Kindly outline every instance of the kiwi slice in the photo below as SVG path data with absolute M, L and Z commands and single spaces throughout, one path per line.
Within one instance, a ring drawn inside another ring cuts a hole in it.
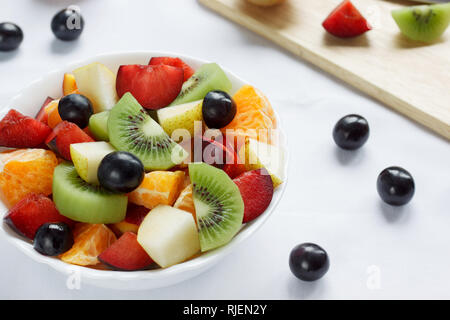
M 403 34 L 413 40 L 425 42 L 432 42 L 436 40 L 444 33 L 450 22 L 450 3 L 446 4 L 423 5 L 404 8 L 392 11 L 392 16 Z
M 175 100 L 170 105 L 178 105 L 203 99 L 209 91 L 216 90 L 221 90 L 227 92 L 231 91 L 232 85 L 225 73 L 216 63 L 209 63 L 201 66 L 183 85 L 181 91 Z
M 188 155 L 186 151 L 169 137 L 155 120 L 148 114 L 144 110 L 136 99 L 128 91 L 122 97 L 115 106 L 111 109 L 108 121 L 108 131 L 110 142 L 117 150 L 130 152 L 139 158 L 142 162 L 146 170 L 166 170 L 182 162 Z
M 56 167 L 54 171 L 52 193 L 53 191 L 53 200 L 59 212 L 63 215 L 71 219 L 76 221 L 95 224 L 105 223 L 116 223 L 121 221 L 125 218 L 126 214 L 128 199 L 125 194 L 119 194 L 111 192 L 99 186 L 89 184 L 79 177 L 74 166 L 68 162 L 63 162 Z
M 199 233 L 200 244 L 202 252 L 216 248 L 229 242 L 240 229 L 243 220 L 244 204 L 238 187 L 224 171 L 207 164 L 198 162 L 189 164 L 189 174 L 193 187 L 193 196 L 197 222 Z
M 104 112 L 97 113 L 92 115 L 89 119 L 89 131 L 93 134 L 96 139 L 96 140 L 100 140 L 108 142 L 109 140 L 108 129 L 107 124 L 109 115 L 109 111 L 102 111 Z

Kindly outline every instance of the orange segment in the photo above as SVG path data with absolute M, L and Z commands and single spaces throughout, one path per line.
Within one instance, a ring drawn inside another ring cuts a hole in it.
M 150 209 L 160 204 L 172 205 L 178 196 L 182 187 L 185 175 L 183 171 L 177 171 L 173 172 L 165 171 L 154 171 L 146 174 L 143 181 L 139 187 L 129 194 L 129 201 L 136 204 L 144 206 Z
M 74 244 L 71 249 L 60 256 L 61 260 L 71 264 L 85 266 L 90 265 L 94 265 L 99 263 L 97 256 L 109 247 L 116 239 L 116 237 L 110 229 L 103 224 L 77 224 L 73 232 L 74 236 Z
M 189 212 L 194 216 L 194 220 L 196 221 L 195 207 L 194 206 L 192 191 L 193 191 L 192 184 L 191 184 L 182 190 L 182 191 L 179 196 L 174 205 L 174 207 Z
M 235 117 L 232 122 L 222 129 L 225 134 L 227 129 L 238 131 L 234 134 L 256 139 L 265 142 L 271 142 L 270 133 L 269 131 L 276 128 L 276 119 L 270 103 L 263 93 L 257 89 L 249 85 L 245 85 L 239 89 L 233 97 L 236 104 L 237 110 Z
M 56 106 L 52 106 L 52 107 L 48 109 L 48 120 L 47 120 L 49 127 L 54 128 L 61 122 L 62 122 L 62 120 L 59 114 L 58 109 L 58 102 L 56 102 Z M 51 104 L 53 104 L 52 102 Z
M 77 86 L 74 75 L 69 73 L 65 73 L 64 75 L 63 82 L 63 96 L 68 95 L 72 93 L 77 90 Z
M 47 196 L 52 193 L 52 184 L 54 168 L 58 165 L 58 161 L 55 155 L 52 151 L 41 149 L 19 149 L 0 153 L 0 198 L 5 204 L 9 208 L 13 206 L 27 195 L 31 193 L 43 194 Z

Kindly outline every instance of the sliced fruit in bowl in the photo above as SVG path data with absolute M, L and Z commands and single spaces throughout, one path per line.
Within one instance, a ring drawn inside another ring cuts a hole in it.
M 261 93 L 218 65 L 187 57 L 156 53 L 109 54 L 72 65 L 60 72 L 60 79 L 44 77 L 41 82 L 27 89 L 11 103 L 21 114 L 18 118 L 47 130 L 39 146 L 29 145 L 31 137 L 13 137 L 27 142 L 26 149 L 1 151 L 0 194 L 5 206 L 21 205 L 21 210 L 12 208 L 7 220 L 13 229 L 33 239 L 32 231 L 41 230 L 32 247 L 4 223 L 1 230 L 6 231 L 8 239 L 36 260 L 47 263 L 58 270 L 68 272 L 71 265 L 77 265 L 83 280 L 96 285 L 129 289 L 160 287 L 192 277 L 209 267 L 252 233 L 266 220 L 281 196 L 284 186 L 274 188 L 273 197 L 268 190 L 272 178 L 255 173 L 237 154 L 245 141 L 239 144 L 218 129 L 213 139 L 202 115 L 208 113 L 208 123 L 216 123 L 220 115 L 227 114 L 227 125 L 248 112 L 248 119 L 259 113 L 270 121 L 263 128 L 276 128 L 277 119 L 267 99 Z M 124 174 L 132 163 L 138 163 L 143 180 L 133 179 L 133 187 L 128 185 L 129 177 Z M 200 163 L 208 146 L 213 154 L 222 155 L 225 162 Z M 195 136 L 178 142 L 170 137 L 178 129 Z M 264 196 L 264 205 L 255 205 L 252 200 L 254 190 Z M 235 121 L 233 128 L 246 130 L 259 127 Z M 259 156 L 258 166 L 274 171 L 264 157 Z M 26 117 L 37 113 L 35 101 L 44 101 L 36 119 Z M 135 275 L 128 277 L 117 271 L 134 271 Z M 43 209 L 33 202 L 46 204 L 46 214 L 40 213 Z M 200 160 L 195 159 L 195 142 L 200 153 Z M 92 103 L 92 112 L 83 113 L 88 105 Z M 37 193 L 38 201 L 22 200 L 32 197 Z M 48 241 L 55 241 L 55 250 L 48 246 Z M 203 110 L 205 96 L 208 101 L 208 110 Z M 276 148 L 279 141 L 270 141 Z M 192 127 L 196 120 L 201 125 Z M 22 222 L 27 220 L 32 228 Z M 48 94 L 55 98 L 45 99 Z M 234 97 L 238 103 L 233 107 Z M 58 259 L 48 257 L 56 254 Z

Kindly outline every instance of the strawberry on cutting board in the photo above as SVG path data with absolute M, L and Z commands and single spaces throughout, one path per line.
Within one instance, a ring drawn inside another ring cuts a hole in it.
M 73 225 L 73 221 L 61 215 L 56 208 L 55 203 L 47 197 L 41 194 L 36 194 L 32 193 L 13 206 L 4 218 L 5 222 L 20 234 L 25 236 L 30 239 L 34 238 L 35 234 L 39 227 L 45 223 L 58 222 L 64 222 L 70 225 Z
M 346 38 L 358 36 L 372 29 L 368 22 L 356 8 L 350 0 L 344 0 L 338 7 L 334 9 L 332 13 L 326 18 L 322 25 L 329 33 L 337 37 Z
M 182 68 L 175 67 L 162 64 L 156 65 L 121 65 L 117 73 L 116 86 L 117 93 L 121 98 L 126 92 L 130 92 L 143 107 L 149 109 L 159 109 L 168 105 L 178 96 L 184 81 L 184 72 Z
M 180 58 L 168 57 L 152 57 L 150 61 L 149 60 L 149 65 L 156 65 L 161 64 L 182 68 L 184 73 L 184 81 L 188 80 L 194 73 L 194 70 L 187 64 L 182 60 Z
M 47 136 L 51 133 L 51 129 L 45 124 L 33 118 L 26 116 L 15 110 L 12 108 L 0 122 L 0 146 L 4 147 L 19 148 L 31 148 L 40 146 L 45 140 Z

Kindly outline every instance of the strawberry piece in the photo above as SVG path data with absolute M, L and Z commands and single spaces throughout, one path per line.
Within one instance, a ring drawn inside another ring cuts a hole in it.
M 45 142 L 50 149 L 57 153 L 62 157 L 67 160 L 71 161 L 70 148 L 70 144 L 76 143 L 89 142 L 95 141 L 87 134 L 75 124 L 67 121 L 63 121 L 56 126 L 51 134 L 47 138 Z
M 132 271 L 146 269 L 154 262 L 137 241 L 137 235 L 131 232 L 126 232 L 108 248 L 99 255 L 98 258 L 101 262 L 115 270 Z
M 361 14 L 353 5 L 350 0 L 344 0 L 325 20 L 322 25 L 327 31 L 335 36 L 345 38 L 358 36 L 372 29 L 365 18 Z
M 119 68 L 116 81 L 116 90 L 120 98 L 125 92 L 130 92 L 144 108 L 156 110 L 168 105 L 176 98 L 180 91 L 183 83 L 184 75 L 183 69 L 175 67 L 160 64 L 158 65 L 123 65 Z
M 239 189 L 244 202 L 244 213 L 243 224 L 253 220 L 263 213 L 267 208 L 269 206 L 273 196 L 273 184 L 270 176 L 266 169 L 262 168 L 255 170 L 249 171 L 242 174 L 233 180 Z
M 15 110 L 12 108 L 0 122 L 0 146 L 15 148 L 33 148 L 41 145 L 45 140 L 47 136 L 51 133 L 51 129 L 45 124 L 30 117 L 26 116 Z
M 204 137 L 202 139 L 203 161 L 216 167 L 221 169 L 227 173 L 231 177 L 229 178 L 234 178 L 246 170 L 244 164 L 239 161 L 239 157 L 232 146 L 225 141 L 225 138 L 223 143 L 220 142 L 221 139 L 215 140 L 211 140 Z
M 47 111 L 46 113 L 45 108 L 51 101 L 55 100 L 53 98 L 49 97 L 47 97 L 41 107 L 38 113 L 35 118 L 38 121 L 43 122 L 41 123 L 47 124 L 48 116 Z
M 45 223 L 51 223 L 64 222 L 71 226 L 75 223 L 71 220 L 61 215 L 52 201 L 47 197 L 41 194 L 32 193 L 28 195 L 20 201 L 12 208 L 10 210 L 3 220 L 18 233 L 30 239 L 34 239 L 35 234 L 39 227 Z
M 139 226 L 142 222 L 150 210 L 146 207 L 137 205 L 130 202 L 128 204 L 127 211 L 125 219 L 126 222 Z
M 166 57 L 152 57 L 150 61 L 149 60 L 149 65 L 156 65 L 161 64 L 182 68 L 184 73 L 184 81 L 188 80 L 194 73 L 194 70 L 187 64 L 182 60 L 180 58 Z

